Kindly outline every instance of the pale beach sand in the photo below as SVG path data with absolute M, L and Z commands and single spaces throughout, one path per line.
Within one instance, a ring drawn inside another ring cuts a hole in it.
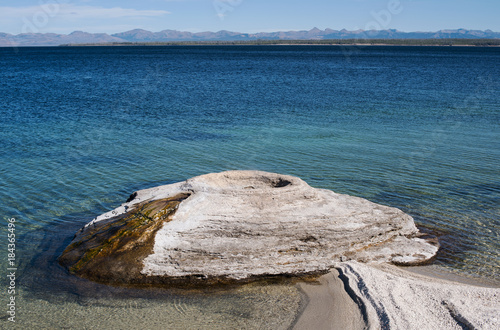
M 333 270 L 327 274 L 320 277 L 317 283 L 301 283 L 297 285 L 307 298 L 307 304 L 295 324 L 293 329 L 362 329 L 365 324 L 362 314 L 357 305 L 347 293 L 344 289 L 344 283 L 338 278 L 339 274 L 337 270 Z

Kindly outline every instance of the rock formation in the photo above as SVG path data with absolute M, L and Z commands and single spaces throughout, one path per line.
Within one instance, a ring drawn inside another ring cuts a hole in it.
M 424 263 L 435 256 L 438 246 L 420 237 L 412 218 L 398 209 L 376 204 L 364 199 L 340 194 L 327 190 L 313 188 L 297 177 L 257 171 L 229 171 L 195 177 L 183 182 L 137 191 L 121 206 L 96 218 L 80 230 L 60 258 L 60 263 L 77 275 L 100 282 L 116 284 L 198 283 L 211 283 L 231 281 L 244 281 L 262 277 L 280 275 L 302 275 L 327 271 L 339 261 L 352 260 L 367 262 L 389 262 L 406 265 Z

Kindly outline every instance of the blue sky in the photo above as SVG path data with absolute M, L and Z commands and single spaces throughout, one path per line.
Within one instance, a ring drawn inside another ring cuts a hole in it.
M 308 30 L 314 27 L 351 30 L 364 29 L 397 29 L 403 31 L 433 31 L 458 28 L 500 31 L 500 0 L 310 0 L 306 1 L 284 0 L 145 0 L 139 1 L 119 0 L 100 1 L 92 0 L 28 0 L 0 1 L 0 32 L 15 34 L 27 32 L 56 33 L 68 33 L 78 30 L 95 33 L 102 32 L 110 34 L 140 28 L 156 32 L 167 29 L 195 32 L 227 30 L 247 33 L 296 30 Z

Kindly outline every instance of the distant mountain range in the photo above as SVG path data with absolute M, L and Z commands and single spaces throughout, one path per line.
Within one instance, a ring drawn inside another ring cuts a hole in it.
M 442 30 L 435 32 L 402 32 L 394 29 L 375 31 L 369 31 L 359 30 L 355 31 L 324 29 L 314 28 L 308 31 L 291 31 L 265 32 L 252 34 L 227 31 L 194 33 L 172 30 L 165 30 L 158 32 L 153 32 L 139 29 L 113 34 L 99 33 L 93 34 L 80 31 L 76 31 L 69 34 L 39 33 L 26 33 L 15 35 L 0 32 L 0 47 L 21 46 L 55 46 L 63 44 L 87 44 L 135 42 L 164 42 L 187 41 L 244 41 L 267 40 L 314 40 L 337 39 L 500 39 L 500 32 L 459 29 L 455 30 Z

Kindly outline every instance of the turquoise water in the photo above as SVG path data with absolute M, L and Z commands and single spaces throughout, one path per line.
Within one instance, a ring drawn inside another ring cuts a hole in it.
M 121 311 L 123 291 L 117 292 L 74 279 L 58 266 L 56 259 L 78 229 L 94 217 L 119 205 L 135 190 L 184 180 L 195 175 L 234 169 L 255 169 L 299 176 L 311 185 L 366 198 L 375 202 L 400 208 L 414 217 L 418 226 L 439 235 L 443 249 L 434 264 L 449 270 L 480 278 L 499 279 L 500 181 L 500 48 L 443 47 L 237 46 L 191 46 L 187 47 L 100 47 L 0 49 L 0 134 L 2 145 L 0 156 L 0 207 L 2 220 L 0 246 L 4 252 L 0 268 L 7 270 L 7 219 L 16 218 L 16 245 L 17 287 L 23 292 L 26 307 L 33 298 L 62 304 L 103 290 L 118 298 L 110 304 Z M 26 323 L 34 318 L 25 308 L 20 314 Z M 267 310 L 260 299 L 254 301 L 255 311 Z M 243 313 L 253 320 L 262 319 L 260 312 Z

